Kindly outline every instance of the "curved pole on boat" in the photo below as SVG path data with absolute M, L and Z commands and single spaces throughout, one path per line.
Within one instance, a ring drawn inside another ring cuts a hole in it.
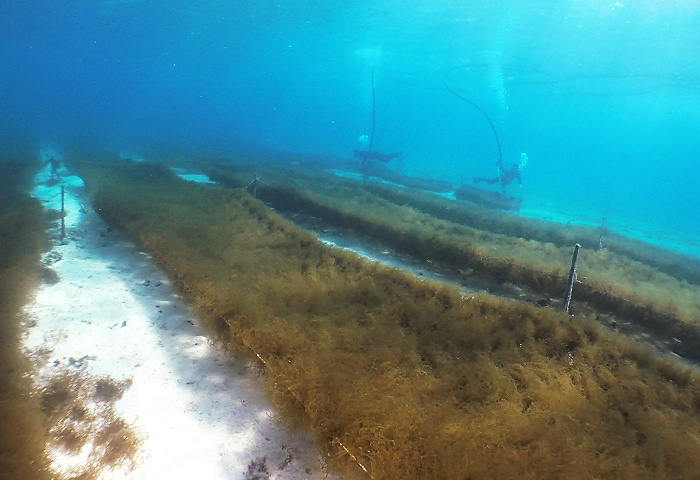
M 451 88 L 448 82 L 448 77 L 451 72 L 457 69 L 462 68 L 469 66 L 469 64 L 463 64 L 454 67 L 447 71 L 445 75 L 444 80 L 445 86 L 449 92 L 456 96 L 456 97 L 472 106 L 482 113 L 488 122 L 493 132 L 498 149 L 498 160 L 502 165 L 502 154 L 501 145 L 497 133 L 496 128 L 494 124 L 486 112 L 477 105 L 471 101 L 461 95 Z

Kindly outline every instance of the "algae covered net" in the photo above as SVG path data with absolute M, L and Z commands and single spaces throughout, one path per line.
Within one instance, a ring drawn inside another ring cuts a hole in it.
M 696 374 L 673 359 L 661 357 L 587 319 L 487 295 L 466 295 L 454 286 L 431 282 L 321 244 L 314 236 L 293 225 L 246 192 L 188 183 L 161 166 L 126 162 L 98 162 L 94 158 L 75 162 L 88 184 L 95 207 L 109 221 L 126 231 L 157 260 L 208 323 L 211 334 L 220 336 L 236 354 L 248 356 L 265 370 L 270 395 L 291 421 L 299 421 L 311 429 L 338 469 L 353 478 L 393 479 L 542 478 L 631 478 L 690 477 L 700 470 L 700 387 Z

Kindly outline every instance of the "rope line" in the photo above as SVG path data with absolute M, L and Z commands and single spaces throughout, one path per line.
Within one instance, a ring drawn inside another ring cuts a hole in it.
M 82 200 L 89 201 L 89 199 L 76 194 L 67 190 L 64 190 L 65 194 L 66 193 Z M 50 201 L 61 195 L 61 193 L 58 193 L 44 200 L 46 202 Z
M 355 456 L 346 446 L 337 438 L 335 438 L 333 443 L 338 443 L 346 452 L 361 468 L 370 478 L 374 479 L 374 478 L 368 470 Z
M 351 451 L 337 438 L 334 438 L 332 443 L 336 443 L 341 446 L 344 450 L 358 465 L 372 480 L 374 480 L 374 478 L 367 468 L 363 465 Z M 247 342 L 243 341 L 244 346 L 248 347 L 265 366 L 268 370 L 274 377 L 279 378 L 279 376 L 272 368 L 266 360 L 251 346 Z M 297 394 L 289 387 L 285 386 L 290 393 L 296 398 L 298 398 Z
M 82 200 L 89 201 L 89 199 L 76 194 L 68 191 L 65 192 L 77 198 Z

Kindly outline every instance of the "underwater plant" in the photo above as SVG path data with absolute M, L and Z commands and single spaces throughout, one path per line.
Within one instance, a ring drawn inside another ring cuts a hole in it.
M 30 198 L 27 192 L 29 182 L 38 165 L 31 157 L 12 161 L 0 158 L 0 264 L 0 478 L 17 480 L 52 479 L 45 454 L 46 435 L 43 417 L 38 399 L 32 392 L 31 380 L 28 376 L 31 366 L 21 350 L 21 308 L 29 299 L 31 291 L 39 282 L 39 267 L 40 253 L 46 248 L 45 225 L 40 203 Z
M 53 450 L 71 456 L 78 456 L 85 459 L 61 474 L 63 478 L 98 479 L 103 471 L 117 467 L 123 467 L 128 471 L 136 465 L 141 438 L 138 432 L 115 412 L 114 402 L 120 399 L 124 390 L 130 386 L 130 380 L 118 382 L 108 377 L 94 377 L 82 372 L 77 372 L 62 368 L 40 390 L 39 394 L 42 410 L 46 418 L 46 427 L 49 447 Z
M 570 259 L 570 247 L 565 244 L 567 238 L 577 244 L 579 238 L 594 238 L 594 231 L 583 229 L 571 232 L 563 226 L 535 221 L 534 226 L 547 225 L 539 237 L 522 238 L 500 228 L 513 223 L 520 234 L 527 221 L 515 222 L 507 216 L 495 216 L 506 220 L 495 225 L 498 234 L 491 231 L 486 222 L 477 222 L 478 228 L 468 224 L 437 219 L 405 204 L 398 205 L 373 195 L 379 187 L 358 186 L 356 182 L 311 172 L 286 172 L 283 181 L 279 172 L 269 166 L 265 173 L 269 183 L 259 192 L 260 198 L 282 211 L 300 213 L 321 219 L 325 223 L 377 239 L 400 252 L 444 266 L 448 269 L 470 271 L 491 282 L 513 284 L 549 298 L 564 298 Z M 580 276 L 582 283 L 574 298 L 575 302 L 586 302 L 603 314 L 610 313 L 654 331 L 673 347 L 676 352 L 691 358 L 700 358 L 699 343 L 694 341 L 700 333 L 700 305 L 696 300 L 700 290 L 700 285 L 687 282 L 684 277 L 698 273 L 691 262 L 685 262 L 686 269 L 677 277 L 641 261 L 650 255 L 643 254 L 627 256 L 625 249 L 614 250 L 615 241 L 610 241 L 611 247 L 601 250 L 583 249 Z M 207 173 L 221 184 L 237 188 L 242 184 L 241 174 L 234 165 L 232 173 L 223 166 L 204 167 Z M 683 259 L 669 256 L 674 261 L 664 264 L 671 272 Z M 447 211 L 456 211 L 460 208 L 452 201 Z M 559 238 L 558 243 L 542 240 Z M 445 205 L 435 198 L 436 205 Z M 488 218 L 481 208 L 483 218 Z
M 82 159 L 76 155 L 73 160 L 90 188 L 93 204 L 109 222 L 127 232 L 160 264 L 204 320 L 211 335 L 217 335 L 234 354 L 247 357 L 265 371 L 270 396 L 291 423 L 299 422 L 312 430 L 336 469 L 354 478 L 394 479 L 541 478 L 633 478 L 690 477 L 700 470 L 700 383 L 696 373 L 674 359 L 660 356 L 588 319 L 484 294 L 465 294 L 453 285 L 432 282 L 324 245 L 244 191 L 186 183 L 162 166 Z M 413 247 L 421 253 L 439 247 L 446 256 L 470 250 L 452 247 L 442 239 L 461 230 L 450 224 L 435 224 L 420 214 L 386 204 L 386 211 L 405 214 L 412 223 L 392 228 L 370 194 L 355 194 L 342 207 L 305 193 L 291 197 L 340 221 L 366 225 L 372 233 L 425 230 Z M 481 262 L 495 270 L 526 278 L 532 272 L 474 249 L 472 262 Z M 282 190 L 265 171 L 266 183 L 257 192 L 264 201 L 288 201 L 294 179 Z M 359 215 L 354 207 L 372 204 L 372 214 Z

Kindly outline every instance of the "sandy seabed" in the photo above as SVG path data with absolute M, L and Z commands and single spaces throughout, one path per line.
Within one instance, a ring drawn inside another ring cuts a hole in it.
M 39 389 L 62 372 L 78 372 L 92 378 L 108 376 L 116 382 L 129 381 L 130 385 L 114 405 L 117 414 L 131 425 L 141 438 L 137 463 L 131 466 L 103 469 L 100 479 L 236 479 L 241 478 L 304 479 L 338 478 L 328 474 L 323 460 L 314 448 L 311 436 L 304 432 L 288 432 L 278 420 L 277 415 L 263 394 L 263 380 L 251 366 L 237 361 L 204 334 L 200 322 L 179 296 L 161 270 L 127 238 L 107 226 L 91 208 L 83 182 L 62 169 L 58 184 L 51 186 L 49 167 L 38 175 L 34 195 L 44 203 L 46 209 L 61 210 L 61 184 L 66 188 L 66 241 L 60 243 L 60 225 L 49 232 L 56 247 L 44 256 L 44 263 L 58 275 L 58 282 L 45 284 L 38 289 L 35 300 L 25 308 L 27 320 L 23 346 L 36 365 L 35 384 Z M 55 446 L 49 453 L 56 472 L 77 472 L 88 456 L 90 444 L 73 454 Z M 249 469 L 254 461 L 257 474 Z M 264 457 L 266 468 L 260 468 Z

